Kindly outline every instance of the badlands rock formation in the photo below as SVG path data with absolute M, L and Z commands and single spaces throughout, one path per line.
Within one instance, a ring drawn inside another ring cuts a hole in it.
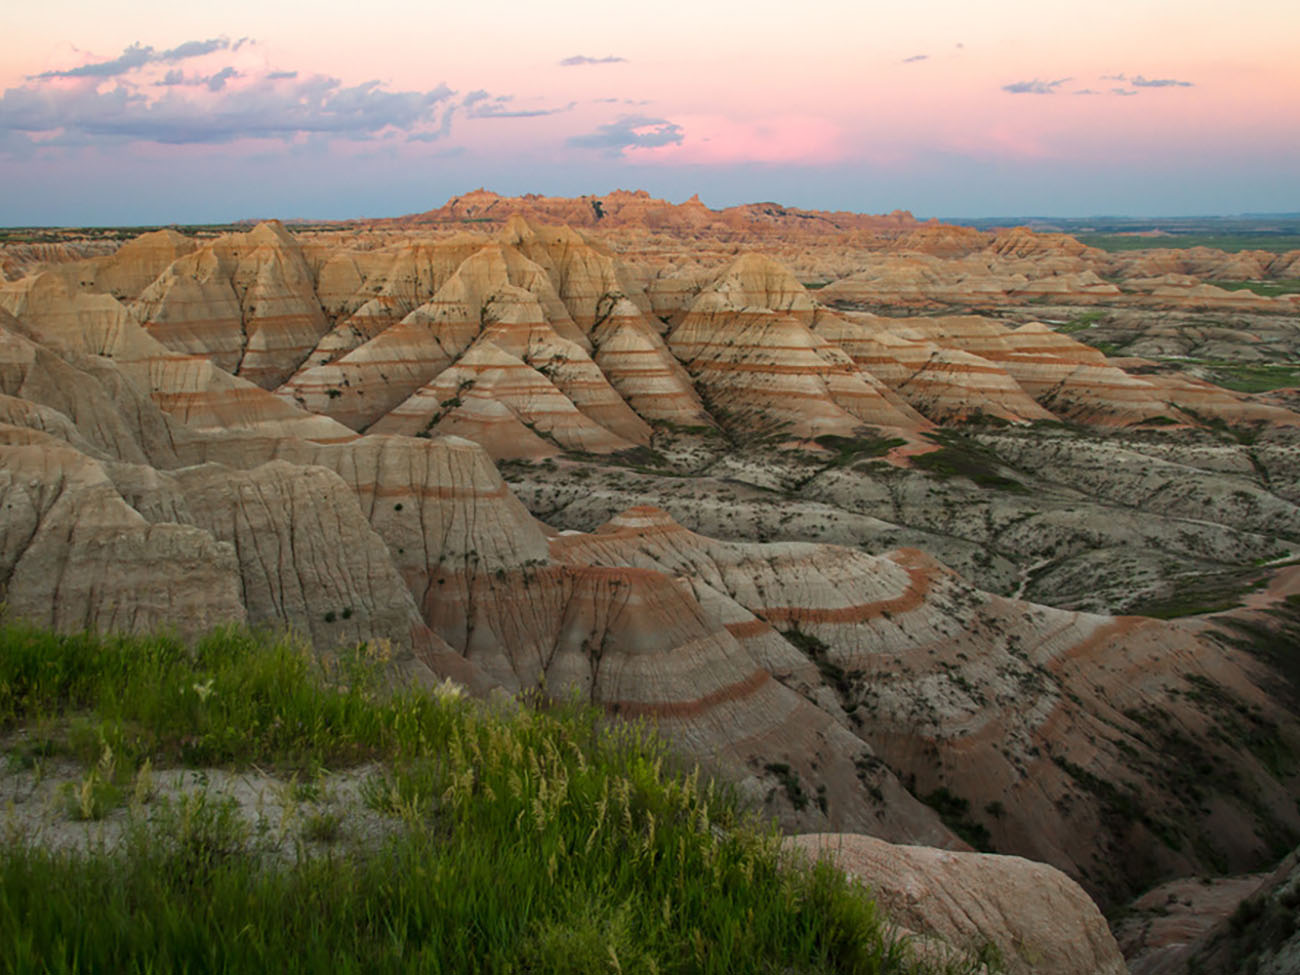
M 810 233 L 839 234 L 849 230 L 894 233 L 920 226 L 917 220 L 905 210 L 877 216 L 845 212 L 806 211 L 773 203 L 748 204 L 715 211 L 708 208 L 695 196 L 678 206 L 652 197 L 644 191 L 618 191 L 600 197 L 554 198 L 532 195 L 516 198 L 502 197 L 488 190 L 481 189 L 452 199 L 438 209 L 399 218 L 392 222 L 399 226 L 416 226 L 471 223 L 503 224 L 516 215 L 531 220 L 581 227 L 617 228 L 632 227 L 679 233 L 762 234 Z
M 1055 975 L 1125 975 L 1128 970 L 1102 915 L 1079 886 L 1055 869 L 1018 858 L 895 846 L 866 836 L 846 834 L 790 836 L 787 846 L 828 859 L 869 885 L 889 917 L 910 935 L 922 937 L 920 944 L 938 955 L 941 951 L 931 940 L 968 957 L 995 954 L 1003 971 L 1017 975 L 1049 971 Z
M 1153 889 L 1134 902 L 1130 911 L 1117 927 L 1117 933 L 1134 975 L 1231 975 L 1246 971 L 1275 975 L 1294 971 L 1300 961 L 1300 939 L 1296 924 L 1296 904 L 1300 882 L 1300 858 L 1294 850 L 1271 872 L 1254 875 L 1175 880 Z
M 1172 877 L 1262 869 L 1300 838 L 1295 700 L 1262 616 L 1246 629 L 1114 614 L 1133 610 L 1192 617 L 1234 604 L 1300 550 L 1300 420 L 1286 391 L 1225 388 L 1260 385 L 1296 356 L 1299 323 L 1290 298 L 1209 294 L 1199 273 L 1291 273 L 1294 265 L 1249 255 L 1234 266 L 1202 253 L 1174 260 L 1102 254 L 1059 235 L 984 232 L 750 207 L 729 215 L 626 195 L 580 201 L 505 200 L 478 193 L 423 221 L 295 234 L 275 223 L 202 241 L 162 230 L 100 255 L 57 254 L 0 288 L 0 591 L 8 612 L 61 628 L 201 629 L 219 621 L 294 626 L 324 652 L 364 639 L 388 640 L 411 681 L 450 676 L 475 690 L 574 692 L 618 715 L 652 718 L 687 753 L 711 765 L 787 827 L 1023 855 L 1062 870 L 1108 907 Z M 524 219 L 567 207 L 592 214 L 566 229 Z

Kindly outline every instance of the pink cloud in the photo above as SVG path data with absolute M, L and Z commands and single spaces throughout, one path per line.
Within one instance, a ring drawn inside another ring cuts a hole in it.
M 623 154 L 631 161 L 646 162 L 709 164 L 762 163 L 830 163 L 842 161 L 847 155 L 841 128 L 827 118 L 789 115 L 746 120 L 738 120 L 712 115 L 689 115 L 672 118 L 684 134 L 680 143 L 644 148 L 630 148 Z

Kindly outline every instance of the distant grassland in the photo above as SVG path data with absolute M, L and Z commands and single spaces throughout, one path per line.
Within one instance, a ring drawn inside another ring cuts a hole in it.
M 1300 293 L 1300 278 L 1291 278 L 1266 281 L 1208 281 L 1207 283 L 1222 289 L 1231 291 L 1242 290 L 1250 290 L 1257 294 L 1268 297 L 1273 297 L 1285 294 Z
M 0 842 L 0 971 L 763 973 L 972 972 L 973 964 L 934 966 L 914 960 L 909 945 L 888 933 L 864 887 L 824 863 L 812 865 L 784 854 L 775 829 L 745 815 L 728 790 L 685 770 L 645 726 L 608 723 L 588 706 L 475 702 L 451 692 L 384 689 L 381 648 L 362 646 L 325 666 L 291 639 L 230 629 L 214 632 L 192 648 L 168 637 L 66 637 L 23 626 L 0 625 L 0 740 L 8 740 L 10 770 L 53 759 L 87 763 L 77 798 L 81 819 L 129 808 L 129 828 L 121 845 L 84 853 L 56 851 L 11 831 Z M 393 834 L 363 851 L 277 856 L 264 849 L 234 800 L 200 790 L 175 803 L 145 802 L 137 785 L 150 765 L 328 769 L 363 761 L 380 767 L 361 792 L 367 805 L 395 822 Z
M 210 238 L 232 233 L 244 233 L 253 229 L 257 224 L 246 222 L 223 224 L 175 225 L 151 225 L 108 227 L 22 227 L 0 228 L 0 244 L 31 244 L 54 243 L 83 240 L 88 241 L 126 241 L 157 230 L 170 229 L 186 236 L 200 238 Z M 340 223 L 302 223 L 294 222 L 285 224 L 285 229 L 292 233 L 340 229 Z
M 1217 361 L 1201 363 L 1209 370 L 1211 381 L 1225 388 L 1244 393 L 1259 393 L 1300 386 L 1300 362 L 1290 363 L 1247 363 Z
M 1279 253 L 1300 249 L 1300 234 L 1172 234 L 1157 236 L 1138 236 L 1126 234 L 1097 234 L 1079 233 L 1074 235 L 1079 241 L 1090 246 L 1113 252 L 1152 249 L 1185 249 L 1195 247 L 1207 247 L 1229 252 L 1237 252 L 1245 250 L 1261 250 Z
M 250 230 L 250 225 L 223 225 L 157 226 L 120 227 L 56 228 L 0 228 L 0 244 L 39 244 L 78 241 L 123 241 L 130 240 L 147 233 L 163 229 L 171 229 L 187 236 L 198 237 L 214 237 L 226 233 Z

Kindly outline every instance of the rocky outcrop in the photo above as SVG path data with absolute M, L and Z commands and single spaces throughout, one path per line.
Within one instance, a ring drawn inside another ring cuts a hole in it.
M 591 343 L 574 325 L 544 270 L 514 250 L 500 245 L 482 248 L 458 265 L 431 299 L 408 313 L 399 323 L 384 328 L 368 341 L 334 361 L 306 366 L 278 391 L 279 395 L 324 415 L 335 417 L 355 429 L 365 429 L 453 363 L 482 331 L 490 305 L 495 305 L 494 318 L 511 317 L 501 309 L 507 305 L 525 305 L 521 313 L 586 352 Z
M 1190 276 L 1206 280 L 1230 281 L 1259 280 L 1269 277 L 1286 277 L 1286 255 L 1279 256 L 1263 251 L 1245 251 L 1230 253 L 1208 247 L 1198 246 L 1189 248 L 1163 248 L 1122 252 L 1110 256 L 1109 263 L 1114 273 L 1126 279 L 1157 278 L 1166 275 Z
M 738 259 L 694 300 L 685 316 L 668 336 L 668 345 L 699 386 L 712 410 L 732 432 L 761 433 L 802 440 L 822 435 L 854 435 L 865 425 L 911 429 L 926 425 L 924 419 L 890 396 L 877 379 L 859 370 L 849 356 L 810 329 L 815 310 L 809 295 L 789 272 L 770 261 L 753 255 Z
M 549 223 L 562 223 L 578 227 L 633 228 L 694 234 L 703 232 L 775 235 L 790 232 L 840 235 L 850 230 L 883 232 L 890 235 L 919 226 L 914 216 L 902 210 L 886 215 L 870 215 L 842 212 L 807 211 L 772 203 L 748 204 L 715 211 L 705 206 L 697 196 L 677 205 L 651 197 L 646 191 L 618 191 L 602 196 L 556 198 L 531 195 L 516 198 L 504 197 L 483 188 L 451 199 L 438 209 L 394 219 L 397 226 L 459 225 L 467 221 L 503 225 L 514 217 Z
M 322 305 L 339 323 L 322 338 L 303 366 L 328 364 L 382 332 L 434 297 L 466 260 L 482 249 L 488 240 L 477 235 L 457 234 L 439 241 L 416 241 L 380 252 L 334 252 L 320 269 L 318 288 Z
M 513 443 L 521 425 L 565 449 L 597 453 L 628 449 L 649 439 L 649 428 L 622 400 L 581 346 L 556 334 L 531 293 L 506 284 L 493 293 L 483 310 L 484 330 L 467 351 L 451 366 L 372 426 L 375 432 L 416 434 L 436 431 L 461 435 L 473 431 L 475 438 L 500 457 L 537 455 L 533 436 L 518 450 Z
M 329 327 L 314 290 L 314 279 L 297 243 L 279 223 L 265 223 L 245 234 L 227 235 L 177 260 L 140 294 L 136 307 L 139 318 L 154 337 L 174 352 L 206 355 L 217 365 L 264 388 L 274 388 L 294 371 Z
M 436 640 L 423 622 L 383 542 L 362 513 L 356 495 L 338 475 L 326 468 L 273 461 L 243 472 L 212 463 L 183 469 L 174 475 L 193 522 L 233 548 L 239 566 L 242 601 L 251 624 L 290 626 L 320 647 L 346 645 L 379 638 L 401 651 L 430 648 Z
M 909 936 L 921 936 L 916 948 L 923 954 L 994 960 L 997 969 L 1015 975 L 1125 975 L 1128 970 L 1102 915 L 1081 888 L 1058 870 L 1020 858 L 893 845 L 870 837 L 841 834 L 816 834 L 789 837 L 787 847 L 829 860 L 868 886 L 883 912 Z
M 75 293 L 55 275 L 46 273 L 0 288 L 0 309 L 7 311 L 23 334 L 63 354 L 110 358 L 123 377 L 148 393 L 163 409 L 185 423 L 197 429 L 252 429 L 279 436 L 302 436 L 325 440 L 349 439 L 349 430 L 326 418 L 311 415 L 222 370 L 206 357 L 180 354 L 166 348 L 148 333 L 128 310 L 109 295 Z
M 1295 970 L 1300 957 L 1300 937 L 1297 933 L 1297 900 L 1300 895 L 1300 853 L 1291 852 L 1269 872 L 1243 876 L 1187 878 L 1157 886 L 1133 902 L 1115 928 L 1133 975 L 1236 975 L 1249 972 L 1265 975 L 1283 975 Z
M 6 516 L 0 520 L 0 592 L 8 615 L 62 631 L 90 630 L 146 632 L 167 626 L 194 635 L 219 624 L 246 621 L 235 551 L 202 529 L 186 523 L 152 523 L 120 496 L 105 465 L 52 438 L 0 445 L 0 504 Z
M 1207 808 L 1179 797 L 1179 769 L 1169 769 L 1162 748 L 1215 749 L 1220 704 L 1163 695 L 1156 714 L 1143 711 L 1140 688 L 1204 682 L 1222 690 L 1221 703 L 1236 701 L 1285 720 L 1254 686 L 1246 663 L 1225 657 L 1219 647 L 1166 623 L 1057 611 L 978 593 L 920 552 L 899 551 L 880 558 L 836 547 L 788 544 L 748 545 L 716 541 L 690 533 L 660 512 L 636 510 L 591 535 L 565 535 L 551 544 L 558 559 L 602 565 L 633 565 L 702 580 L 777 630 L 817 666 L 852 728 L 913 790 L 967 821 L 968 835 L 1064 869 L 1101 898 L 1120 896 L 1149 871 L 1187 870 L 1195 855 L 1180 836 L 1192 832 L 1240 863 L 1265 855 L 1266 819 L 1294 819 L 1283 788 L 1254 759 L 1221 753 L 1210 761 L 1243 763 L 1252 783 L 1249 802 L 1228 788 Z M 1211 824 L 1225 816 L 1250 824 L 1230 839 Z M 1110 836 L 1111 853 L 1098 853 L 1098 835 Z M 1262 801 L 1270 810 L 1260 821 L 1253 812 Z
M 89 258 L 110 254 L 117 250 L 119 245 L 117 241 L 74 239 L 65 241 L 7 241 L 0 244 L 0 283 L 15 280 L 42 270 L 51 269 L 67 264 L 84 264 Z
M 824 312 L 818 314 L 814 330 L 850 355 L 861 370 L 880 379 L 912 407 L 931 421 L 941 423 L 979 417 L 992 417 L 1013 422 L 1053 419 L 1053 414 L 1038 404 L 998 363 L 960 348 L 960 343 L 940 344 L 926 327 L 929 322 L 896 321 L 858 313 L 835 314 Z
M 987 307 L 1003 303 L 1015 303 L 1041 296 L 1091 303 L 1100 300 L 1113 300 L 1120 295 L 1120 289 L 1098 277 L 1080 256 L 1042 257 L 1005 257 L 990 250 L 947 260 L 925 254 L 872 254 L 865 269 L 822 288 L 818 298 L 831 304 L 865 308 L 898 307 L 919 309 L 949 305 Z
M 80 286 L 88 290 L 107 292 L 122 301 L 134 301 L 174 262 L 197 249 L 197 241 L 174 230 L 164 229 L 143 234 L 125 243 L 110 255 L 90 260 L 79 266 L 75 273 Z
M 596 244 L 568 227 L 534 227 L 520 217 L 511 217 L 499 237 L 501 243 L 515 249 L 544 270 L 575 324 L 588 333 L 601 316 L 600 309 L 603 303 L 616 296 L 631 303 L 643 312 L 650 312 L 650 306 L 630 269 Z
M 608 298 L 598 313 L 599 323 L 590 334 L 596 349 L 594 361 L 616 391 L 640 417 L 651 423 L 659 422 L 681 427 L 714 427 L 714 421 L 705 408 L 686 370 L 673 355 L 657 329 L 648 321 L 639 308 L 624 298 Z

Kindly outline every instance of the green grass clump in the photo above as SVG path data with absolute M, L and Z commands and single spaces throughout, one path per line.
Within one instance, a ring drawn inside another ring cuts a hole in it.
M 1063 334 L 1072 334 L 1086 330 L 1092 327 L 1105 316 L 1105 312 L 1100 310 L 1093 310 L 1082 314 L 1057 327 L 1056 331 Z
M 0 720 L 6 728 L 82 720 L 97 731 L 97 770 L 109 748 L 119 768 L 132 755 L 265 766 L 372 761 L 380 769 L 364 784 L 364 802 L 398 819 L 388 837 L 348 854 L 333 844 L 341 824 L 323 814 L 303 824 L 302 836 L 326 852 L 286 854 L 259 837 L 232 800 L 201 791 L 136 810 L 121 845 L 77 854 L 11 838 L 0 846 L 0 971 L 665 972 L 921 972 L 905 944 L 890 937 L 865 890 L 825 863 L 809 864 L 783 853 L 778 833 L 745 814 L 727 789 L 679 769 L 659 738 L 644 726 L 610 722 L 580 704 L 481 704 L 452 692 L 386 691 L 365 651 L 322 668 L 290 639 L 221 630 L 190 648 L 171 638 L 56 636 L 26 627 L 2 626 L 0 630 Z
M 64 749 L 88 762 L 98 761 L 107 747 L 120 768 L 139 758 L 194 766 L 265 761 L 296 768 L 361 761 L 395 747 L 401 731 L 399 709 L 431 707 L 409 698 L 379 703 L 380 672 L 377 666 L 387 655 L 386 647 L 364 645 L 323 662 L 295 639 L 230 628 L 216 630 L 190 647 L 176 637 L 62 636 L 22 625 L 0 626 L 0 729 L 55 723 L 64 732 Z
M 842 467 L 864 458 L 872 458 L 886 456 L 892 449 L 907 444 L 905 439 L 894 437 L 872 436 L 849 437 L 828 434 L 816 437 L 815 442 L 821 447 L 836 454 L 831 466 Z

